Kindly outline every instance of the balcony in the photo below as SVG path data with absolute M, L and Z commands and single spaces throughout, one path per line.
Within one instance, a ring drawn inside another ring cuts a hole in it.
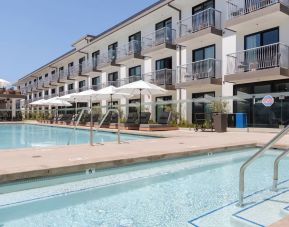
M 285 45 L 278 43 L 250 49 L 227 55 L 227 74 L 225 77 L 225 81 L 236 83 L 246 83 L 262 81 L 268 80 L 288 79 L 289 73 L 289 47 Z
M 139 59 L 143 60 L 144 58 L 145 57 L 141 55 L 141 42 L 137 40 L 133 40 L 128 43 L 122 46 L 117 48 L 116 63 L 119 64 L 120 64 L 132 59 Z
M 32 91 L 35 92 L 41 90 L 41 88 L 38 88 L 38 83 L 34 83 L 32 86 Z
M 44 99 L 47 100 L 51 97 L 48 95 L 44 95 Z
M 159 70 L 149 73 L 143 74 L 142 78 L 143 80 L 156 85 L 159 86 L 160 86 L 168 90 L 175 90 L 176 78 L 176 70 L 170 69 L 161 69 L 163 70 Z
M 59 83 L 63 83 L 67 82 L 68 78 L 68 69 L 65 70 L 60 72 L 59 73 L 59 80 L 58 78 Z
M 99 83 L 100 84 L 93 85 L 92 84 L 91 89 L 96 91 L 102 89 L 104 87 L 103 84 Z
M 121 86 L 120 80 L 115 80 L 117 81 L 107 81 L 106 83 L 106 87 L 110 86 L 119 87 Z
M 191 42 L 192 39 L 196 39 L 197 38 L 203 41 L 204 37 L 204 36 L 208 35 L 209 36 L 205 38 L 211 39 L 210 40 L 216 36 L 217 37 L 223 36 L 222 35 L 221 19 L 222 15 L 221 12 L 212 8 L 209 8 L 194 15 L 182 20 L 178 23 L 179 27 L 179 36 L 177 39 L 177 43 L 186 44 L 187 42 Z
M 89 68 L 90 66 L 87 62 L 83 62 L 82 64 L 75 65 L 74 67 L 70 67 L 64 74 L 64 77 L 66 77 L 62 80 L 76 80 L 80 78 L 87 77 L 89 76 L 89 73 L 93 70 Z
M 79 92 L 81 92 L 85 91 L 89 89 L 88 86 L 84 86 L 79 88 Z
M 280 22 L 284 20 L 288 20 L 289 10 L 289 0 L 227 0 L 227 20 L 224 27 L 237 31 L 241 31 L 245 32 L 253 25 L 258 24 L 258 27 L 263 30 L 267 28 L 276 27 L 274 26 L 279 26 Z
M 50 85 L 55 86 L 59 85 L 60 84 L 59 81 L 59 74 L 57 74 L 59 73 L 55 74 L 51 76 Z
M 179 72 L 177 88 L 195 87 L 199 87 L 203 85 L 205 85 L 207 89 L 208 87 L 218 85 L 222 85 L 222 65 L 220 60 L 212 59 L 207 59 L 195 62 L 178 67 L 178 74 Z
M 130 76 L 127 78 L 126 78 L 119 80 L 120 86 L 121 86 L 134 82 L 141 80 L 142 80 L 142 76 L 140 75 L 136 75 L 134 76 Z
M 119 66 L 121 65 L 116 63 L 117 55 L 117 50 L 111 50 L 106 53 L 100 55 L 97 62 L 97 69 L 100 70 L 110 66 L 121 67 Z
M 39 80 L 41 81 L 38 81 L 37 88 L 38 90 L 42 90 L 43 88 L 43 84 L 44 84 L 43 80 Z
M 79 91 L 76 89 L 71 89 L 67 91 L 67 94 L 71 94 L 76 93 Z
M 51 94 L 50 98 L 58 97 L 58 94 L 56 93 L 52 93 L 54 94 Z
M 157 51 L 162 50 L 165 48 L 172 50 L 176 50 L 176 32 L 175 30 L 168 27 L 167 27 L 160 29 L 150 34 L 143 37 L 142 40 L 142 55 L 145 56 Z
M 65 91 L 61 91 L 60 93 L 59 91 L 59 97 L 67 95 L 66 94 L 66 92 Z

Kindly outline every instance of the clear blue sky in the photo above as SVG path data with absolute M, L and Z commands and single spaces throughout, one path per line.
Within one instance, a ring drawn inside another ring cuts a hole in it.
M 1 1 L 0 14 L 0 78 L 13 82 L 71 49 L 71 44 L 86 34 L 96 35 L 157 1 L 158 0 L 61 0 L 10 0 L 6 1 Z

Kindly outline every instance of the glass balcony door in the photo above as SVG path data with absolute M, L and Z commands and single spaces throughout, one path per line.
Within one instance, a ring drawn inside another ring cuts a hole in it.
M 116 43 L 114 43 L 108 46 L 108 56 L 109 60 L 114 61 L 117 57 L 117 50 L 116 52 L 118 45 L 117 41 Z
M 277 55 L 279 54 L 279 45 L 275 45 L 271 46 L 271 44 L 275 44 L 279 43 L 279 28 L 276 28 L 268 30 L 248 35 L 244 37 L 245 49 L 244 62 L 242 62 L 243 67 L 245 71 L 250 71 L 267 68 L 278 65 L 279 63 L 279 59 Z M 262 46 L 264 48 L 258 48 Z
M 172 18 L 169 18 L 156 24 L 155 27 L 156 32 L 155 35 L 155 45 L 158 45 L 166 43 L 172 43 Z
M 131 83 L 137 81 L 141 79 L 141 66 L 137 66 L 135 67 L 129 68 L 129 83 Z
M 156 61 L 155 70 L 156 68 L 155 77 L 155 81 L 157 85 L 171 85 L 173 84 L 172 66 L 172 57 L 167 57 L 169 58 L 161 59 Z
M 193 31 L 198 31 L 211 25 L 214 25 L 215 19 L 214 11 L 208 9 L 212 8 L 213 10 L 215 7 L 215 2 L 214 0 L 211 0 L 204 2 L 192 8 L 192 27 Z

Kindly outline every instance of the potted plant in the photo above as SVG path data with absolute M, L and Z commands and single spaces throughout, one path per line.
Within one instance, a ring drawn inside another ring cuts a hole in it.
M 211 102 L 210 107 L 213 114 L 213 121 L 214 127 L 216 132 L 225 132 L 227 131 L 228 123 L 228 114 L 227 116 L 228 110 L 228 102 L 221 100 L 216 100 Z

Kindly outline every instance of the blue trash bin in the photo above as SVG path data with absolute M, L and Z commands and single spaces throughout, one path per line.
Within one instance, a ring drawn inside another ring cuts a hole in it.
M 236 128 L 247 128 L 247 115 L 244 113 L 236 113 Z

